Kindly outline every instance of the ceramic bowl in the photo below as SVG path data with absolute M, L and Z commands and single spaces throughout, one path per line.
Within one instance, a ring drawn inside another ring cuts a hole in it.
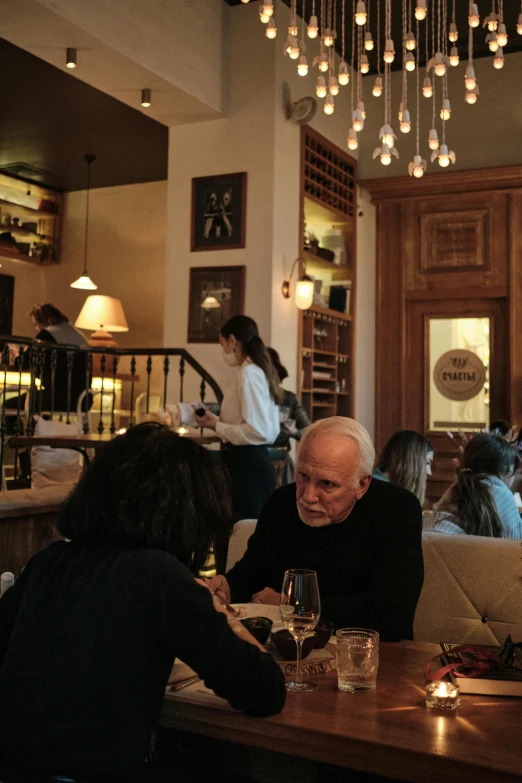
M 289 631 L 285 629 L 281 629 L 270 634 L 272 642 L 282 657 L 288 660 L 296 660 L 297 654 L 297 650 L 295 641 Z M 301 659 L 305 659 L 313 649 L 315 645 L 315 636 L 307 637 L 303 640 L 302 647 L 302 652 Z
M 267 642 L 273 623 L 271 619 L 261 616 L 257 617 L 250 617 L 242 618 L 240 621 L 248 630 L 251 634 L 259 643 L 263 645 Z

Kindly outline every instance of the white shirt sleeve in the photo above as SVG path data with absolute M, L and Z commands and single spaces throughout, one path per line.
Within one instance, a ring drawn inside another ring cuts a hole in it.
M 262 370 L 254 365 L 246 365 L 239 374 L 237 380 L 237 392 L 240 408 L 239 423 L 226 423 L 219 421 L 216 426 L 216 433 L 225 440 L 235 445 L 269 445 L 275 441 L 279 433 L 279 409 L 270 396 L 268 383 Z

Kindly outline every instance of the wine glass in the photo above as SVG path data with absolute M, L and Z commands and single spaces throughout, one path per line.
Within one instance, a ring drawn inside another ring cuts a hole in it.
M 296 679 L 286 683 L 286 690 L 294 692 L 310 691 L 317 688 L 317 684 L 302 680 L 300 669 L 302 643 L 305 638 L 311 636 L 320 618 L 321 606 L 316 572 L 312 570 L 296 569 L 289 569 L 285 573 L 281 594 L 280 612 L 283 623 L 292 635 L 296 643 L 297 653 Z

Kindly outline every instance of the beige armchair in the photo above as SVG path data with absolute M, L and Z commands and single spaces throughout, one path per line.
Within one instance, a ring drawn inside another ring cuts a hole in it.
M 425 571 L 424 584 L 416 612 L 414 624 L 414 638 L 419 641 L 433 642 L 489 644 L 494 645 L 502 642 L 509 633 L 516 643 L 522 641 L 522 541 L 462 535 L 452 535 L 427 531 L 423 535 L 423 548 Z

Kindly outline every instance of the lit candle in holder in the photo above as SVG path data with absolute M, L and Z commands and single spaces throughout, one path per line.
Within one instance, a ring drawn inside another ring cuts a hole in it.
M 179 426 L 178 428 L 175 428 L 175 430 L 179 436 L 183 437 L 185 435 L 189 432 L 188 428 L 187 428 L 183 426 Z
M 440 710 L 451 711 L 455 710 L 460 705 L 460 691 L 459 687 L 449 682 L 441 681 L 435 681 L 430 683 L 426 687 L 426 707 L 431 708 L 435 708 Z

